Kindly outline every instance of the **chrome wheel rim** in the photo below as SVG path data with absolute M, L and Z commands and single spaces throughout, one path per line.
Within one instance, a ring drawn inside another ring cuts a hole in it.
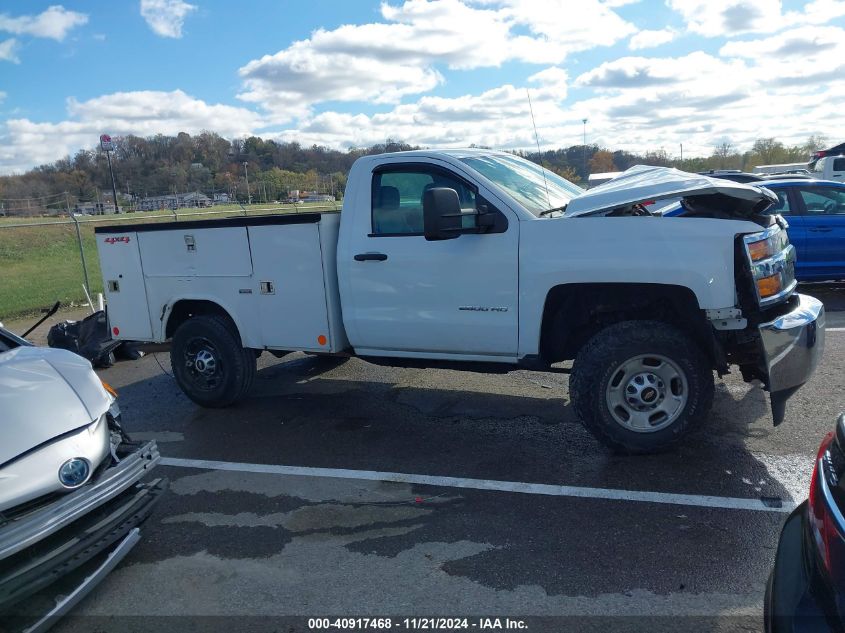
M 688 401 L 689 389 L 685 374 L 675 362 L 665 356 L 654 354 L 643 354 L 631 358 L 623 362 L 612 372 L 606 387 L 606 402 L 610 413 L 614 420 L 624 428 L 637 433 L 649 433 L 658 431 L 668 427 L 676 421 L 683 411 Z
M 203 391 L 211 391 L 217 388 L 223 381 L 224 373 L 217 350 L 211 341 L 203 337 L 198 337 L 190 340 L 185 349 L 185 365 L 189 379 L 195 387 Z

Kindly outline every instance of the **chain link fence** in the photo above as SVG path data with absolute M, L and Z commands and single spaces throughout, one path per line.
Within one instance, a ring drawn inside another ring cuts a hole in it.
M 177 221 L 214 217 L 339 211 L 341 203 L 256 205 L 245 207 L 235 204 L 222 208 L 164 210 L 102 216 L 80 216 L 73 214 L 50 218 L 0 217 L 0 321 L 35 313 L 59 300 L 64 306 L 81 305 L 103 290 L 94 230 L 98 225 Z

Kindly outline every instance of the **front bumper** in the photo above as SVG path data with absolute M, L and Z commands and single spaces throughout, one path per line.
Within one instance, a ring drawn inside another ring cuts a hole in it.
M 793 511 L 784 524 L 778 545 L 774 568 L 769 579 L 765 594 L 764 617 L 766 633 L 840 632 L 845 625 L 837 616 L 833 597 L 820 569 L 809 526 L 808 505 L 806 501 Z
M 43 507 L 13 519 L 0 525 L 0 566 L 9 557 L 40 541 L 113 499 L 144 477 L 161 459 L 156 443 L 151 441 L 121 459 L 119 463 L 108 468 L 90 483 L 75 491 L 66 495 Z
M 138 527 L 149 517 L 168 485 L 167 479 L 156 479 L 146 483 L 138 483 L 66 527 L 17 554 L 0 561 L 0 609 L 4 611 L 3 618 L 27 618 L 26 603 L 14 606 L 59 580 L 66 578 L 61 584 L 71 584 L 75 587 L 69 594 L 74 595 L 87 590 L 106 574 L 96 573 L 73 583 L 73 572 L 108 552 L 114 567 L 120 559 L 114 560 L 116 553 L 125 555 L 137 541 Z M 51 612 L 50 616 L 53 620 L 58 614 Z M 71 607 L 64 603 L 63 612 Z
M 796 294 L 797 302 L 791 311 L 758 326 L 768 387 L 770 394 L 773 417 L 776 426 L 782 422 L 785 414 L 785 405 L 789 397 L 809 379 L 823 355 L 825 335 L 825 313 L 823 304 L 815 298 L 806 295 Z

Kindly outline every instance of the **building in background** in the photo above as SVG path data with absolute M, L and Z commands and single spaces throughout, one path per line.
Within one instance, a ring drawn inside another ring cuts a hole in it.
M 166 209 L 173 210 L 183 208 L 203 208 L 212 206 L 212 201 L 207 195 L 196 191 L 187 193 L 171 194 L 160 196 L 146 197 L 138 200 L 136 210 L 141 211 L 146 211 Z

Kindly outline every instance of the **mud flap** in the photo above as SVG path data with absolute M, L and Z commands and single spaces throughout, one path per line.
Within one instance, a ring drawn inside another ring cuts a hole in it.
M 770 400 L 773 419 L 773 426 L 777 427 L 785 420 L 786 404 L 787 400 L 802 386 L 800 385 L 794 387 L 776 392 L 770 393 Z

